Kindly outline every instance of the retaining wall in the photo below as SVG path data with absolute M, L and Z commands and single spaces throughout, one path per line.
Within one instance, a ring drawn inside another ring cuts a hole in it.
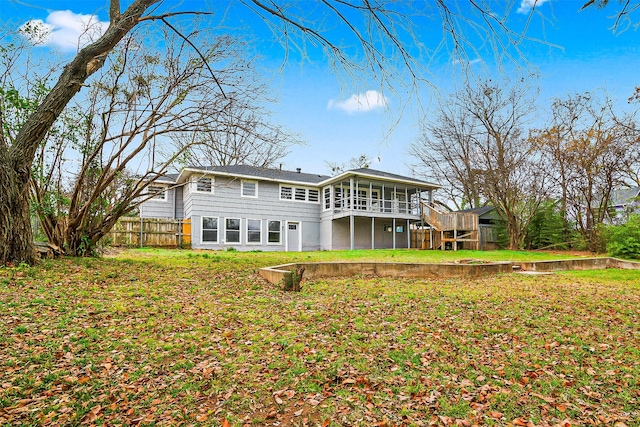
M 628 269 L 640 269 L 640 263 L 620 260 L 613 258 L 586 258 L 576 259 L 524 262 L 498 262 L 475 264 L 437 263 L 421 263 L 353 262 L 301 263 L 293 263 L 259 269 L 259 274 L 271 283 L 275 284 L 282 282 L 285 277 L 291 275 L 296 268 L 305 268 L 304 278 L 308 279 L 360 275 L 372 275 L 382 277 L 422 278 L 475 278 L 511 272 L 515 269 L 523 271 L 544 272 L 567 270 L 579 270 L 613 268 Z

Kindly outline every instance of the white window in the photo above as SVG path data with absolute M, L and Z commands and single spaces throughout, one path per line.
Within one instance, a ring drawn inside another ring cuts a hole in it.
M 304 187 L 280 186 L 280 200 L 292 200 L 304 202 L 319 203 L 320 191 L 317 189 L 308 188 Z
M 213 191 L 213 179 L 210 177 L 202 177 L 197 180 L 196 185 L 196 191 L 199 192 L 203 192 L 212 193 Z
M 152 195 L 152 199 L 157 200 L 166 200 L 166 187 L 162 185 L 152 184 L 150 184 L 147 189 L 149 195 Z
M 218 243 L 218 218 L 208 217 L 202 217 L 202 243 Z
M 324 209 L 327 210 L 331 208 L 331 187 L 325 187 L 323 192 L 324 194 Z
M 240 243 L 240 228 L 241 220 L 234 218 L 225 218 L 225 241 L 227 244 L 232 243 Z
M 258 220 L 248 219 L 247 222 L 247 244 L 262 244 L 261 235 L 261 231 L 262 221 Z
M 293 198 L 293 189 L 294 188 L 290 187 L 281 186 L 280 189 L 280 199 L 287 200 L 292 200 Z
M 244 197 L 256 197 L 258 196 L 257 191 L 258 193 L 258 183 L 255 181 L 248 181 L 242 180 L 242 185 L 241 195 Z
M 274 220 L 270 220 L 268 223 L 268 244 L 281 244 L 281 221 Z

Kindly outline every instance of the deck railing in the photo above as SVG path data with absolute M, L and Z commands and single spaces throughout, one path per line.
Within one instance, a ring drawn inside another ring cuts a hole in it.
M 368 197 L 353 197 L 354 210 L 358 211 L 376 213 L 386 213 L 407 214 L 420 217 L 420 203 L 394 199 L 383 199 Z M 337 198 L 334 202 L 334 214 L 351 210 L 351 198 L 347 197 L 343 199 Z

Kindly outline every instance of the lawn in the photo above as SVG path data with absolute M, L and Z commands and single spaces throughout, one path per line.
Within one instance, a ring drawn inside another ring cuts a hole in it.
M 302 293 L 287 293 L 261 279 L 256 272 L 259 267 L 297 261 L 363 260 L 442 262 L 460 258 L 496 260 L 547 259 L 560 256 L 543 253 L 509 252 L 367 251 L 301 253 L 297 254 L 144 250 L 129 250 L 103 258 L 46 260 L 38 267 L 0 268 L 0 425 L 78 425 L 367 426 L 484 425 L 544 426 L 603 425 L 620 427 L 640 425 L 640 271 L 610 270 L 560 273 L 547 276 L 505 275 L 475 280 L 411 280 L 358 277 L 303 282 Z

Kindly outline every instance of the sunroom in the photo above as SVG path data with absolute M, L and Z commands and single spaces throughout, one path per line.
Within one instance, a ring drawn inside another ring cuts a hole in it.
M 433 190 L 440 188 L 437 184 L 374 170 L 360 169 L 346 172 L 325 182 L 321 183 L 323 203 L 322 223 L 323 236 L 327 236 L 322 246 L 326 249 L 349 249 L 410 248 L 410 225 L 421 221 L 421 202 L 431 202 Z

